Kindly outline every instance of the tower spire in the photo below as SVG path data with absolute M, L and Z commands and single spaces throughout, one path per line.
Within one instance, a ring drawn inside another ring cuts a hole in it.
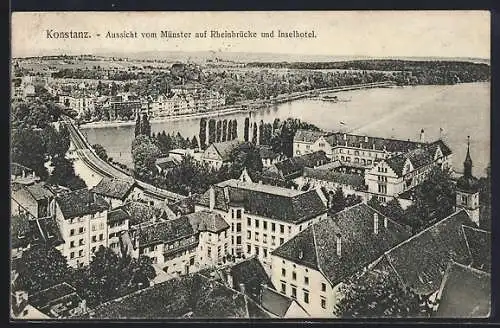
M 467 139 L 467 152 L 465 160 L 463 164 L 464 166 L 464 176 L 468 177 L 472 177 L 472 160 L 470 154 L 470 136 L 468 136 Z

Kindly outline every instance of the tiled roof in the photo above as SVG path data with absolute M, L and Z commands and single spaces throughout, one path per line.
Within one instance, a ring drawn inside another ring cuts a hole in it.
M 376 137 L 372 137 L 360 135 L 348 134 L 338 132 L 326 135 L 325 139 L 333 146 L 337 145 L 346 146 L 347 141 L 347 147 L 351 147 L 368 149 L 372 149 L 394 153 L 403 153 L 416 148 L 423 143 L 418 142 Z
M 443 279 L 440 290 L 441 296 L 438 308 L 434 316 L 444 318 L 482 318 L 489 317 L 491 310 L 491 276 L 489 273 L 471 268 L 457 263 L 451 262 Z
M 276 168 L 280 171 L 284 178 L 289 179 L 293 179 L 299 177 L 305 167 L 315 167 L 329 162 L 330 160 L 326 155 L 325 151 L 317 151 L 311 153 L 296 157 L 289 158 L 283 161 L 274 164 Z
M 450 260 L 467 265 L 471 263 L 471 257 L 465 240 L 464 231 L 461 225 L 473 225 L 465 210 L 461 210 L 440 221 L 428 228 L 413 236 L 390 250 L 384 255 L 390 265 L 404 285 L 411 288 L 420 295 L 429 295 L 438 289 L 447 266 Z
M 318 222 L 300 233 L 273 251 L 272 254 L 309 267 L 316 270 L 320 270 L 330 282 L 334 286 L 366 267 L 382 255 L 386 251 L 398 244 L 409 236 L 402 226 L 387 218 L 387 228 L 384 227 L 384 216 L 365 204 L 361 203 L 337 213 L 332 217 Z M 337 251 L 336 235 L 341 235 L 341 253 L 339 258 Z M 374 233 L 374 215 L 378 214 L 378 234 Z
M 181 217 L 177 219 L 153 223 L 146 225 L 137 226 L 134 232 L 138 235 L 139 244 L 143 246 L 173 241 L 185 237 L 187 237 L 196 233 L 189 221 L 188 217 Z
M 230 158 L 231 152 L 241 145 L 241 142 L 236 139 L 234 140 L 222 142 L 212 144 L 220 156 L 223 161 L 227 161 L 231 159 Z
M 223 284 L 215 282 L 198 274 L 172 279 L 118 299 L 108 302 L 98 307 L 87 316 L 92 319 L 153 319 L 189 317 L 194 318 L 247 318 L 251 315 L 247 305 L 252 300 L 246 299 L 244 295 L 232 289 L 228 288 Z M 253 315 L 258 315 L 255 311 L 251 311 Z
M 26 188 L 31 195 L 32 195 L 35 200 L 49 199 L 55 196 L 54 195 L 47 187 L 46 187 L 44 182 L 38 182 L 40 183 L 35 183 L 31 185 L 26 186 Z
M 311 143 L 315 142 L 318 138 L 326 134 L 325 133 L 325 132 L 318 131 L 304 130 L 297 130 L 294 137 L 294 142 L 307 142 Z
M 463 226 L 464 235 L 472 258 L 472 265 L 474 268 L 489 272 L 490 272 L 491 268 L 491 233 L 487 231 L 468 226 Z
M 135 181 L 127 181 L 123 180 L 104 177 L 93 189 L 92 187 L 92 192 L 105 196 L 114 198 L 124 200 L 135 185 Z
M 207 211 L 199 211 L 186 215 L 195 232 L 199 232 L 206 231 L 210 232 L 215 233 L 226 230 L 231 226 L 227 223 L 221 215 L 215 212 Z
M 130 219 L 130 217 L 129 213 L 125 211 L 121 206 L 120 208 L 116 208 L 112 210 L 108 211 L 107 216 L 108 223 L 114 223 Z
M 83 300 L 76 292 L 75 288 L 64 282 L 29 296 L 29 304 L 30 304 L 42 312 L 50 317 L 63 318 L 69 318 L 77 314 L 72 312 L 73 310 L 79 307 L 79 303 Z
M 479 182 L 477 178 L 473 176 L 467 176 L 463 175 L 457 180 L 456 185 L 457 189 L 462 191 L 469 192 L 477 192 L 479 189 Z
M 94 214 L 98 212 L 102 212 L 108 209 L 109 205 L 103 198 L 103 197 L 92 192 L 85 188 L 59 195 L 55 198 L 57 202 L 65 219 L 67 219 L 90 214 Z
M 150 221 L 157 217 L 161 214 L 161 210 L 158 209 L 150 205 L 137 201 L 127 201 L 122 207 L 130 216 L 130 220 L 129 222 L 130 226 L 136 225 Z
M 239 288 L 239 284 L 242 283 L 245 285 L 245 291 L 247 295 L 256 301 L 259 301 L 260 292 L 261 294 L 262 285 L 266 285 L 271 288 L 275 288 L 274 287 L 270 278 L 267 274 L 264 268 L 258 259 L 254 257 L 238 263 L 230 268 L 233 279 L 233 288 Z
M 168 169 L 176 167 L 179 163 L 175 158 L 169 157 L 164 157 L 156 160 L 155 164 L 164 170 L 164 169 Z
M 274 290 L 269 288 L 264 288 L 262 292 L 261 306 L 268 311 L 272 313 L 280 318 L 283 318 L 293 302 L 293 299 L 281 294 Z
M 309 178 L 325 181 L 332 182 L 357 188 L 362 188 L 365 184 L 364 177 L 360 175 L 356 174 L 352 174 L 340 172 L 336 172 L 331 169 L 322 169 L 314 168 L 316 169 L 306 167 L 304 170 L 303 176 Z
M 433 154 L 429 152 L 428 148 L 418 148 L 408 152 L 395 156 L 389 158 L 385 160 L 385 161 L 398 176 L 402 176 L 403 169 L 407 159 L 412 163 L 415 170 L 426 165 L 431 164 L 434 160 Z
M 42 237 L 44 242 L 49 245 L 55 247 L 60 245 L 64 243 L 64 239 L 62 237 L 61 232 L 55 218 L 50 217 L 40 218 L 32 221 L 32 226 L 38 226 L 32 229 L 36 229 L 37 233 Z
M 165 205 L 175 214 L 177 214 L 186 215 L 192 213 L 195 211 L 195 205 L 197 202 L 200 196 L 199 194 L 194 194 L 192 195 L 173 203 Z
M 244 207 L 245 212 L 269 218 L 292 223 L 299 223 L 325 213 L 327 209 L 321 198 L 316 190 L 312 190 L 305 192 L 278 187 L 246 182 L 242 182 L 237 180 L 229 180 L 214 186 L 215 194 L 215 209 L 227 211 L 229 204 Z M 209 207 L 209 197 L 210 189 L 201 196 L 198 203 L 202 206 Z
M 443 155 L 444 156 L 448 156 L 452 154 L 452 152 L 450 148 L 446 144 L 443 140 L 439 139 L 439 140 L 433 142 L 429 144 L 429 146 L 433 154 L 434 154 L 438 146 L 439 146 L 440 149 Z

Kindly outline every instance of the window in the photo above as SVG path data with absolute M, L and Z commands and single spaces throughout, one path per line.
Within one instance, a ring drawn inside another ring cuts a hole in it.
M 272 242 L 271 243 L 273 247 L 275 244 L 275 236 L 272 236 Z
M 104 223 L 101 222 L 99 225 L 99 227 L 101 230 L 104 229 Z
M 70 232 L 70 236 L 73 236 L 75 233 L 75 229 L 71 229 Z
M 237 219 L 241 219 L 241 215 L 242 213 L 241 209 L 238 209 L 236 212 L 236 217 Z
M 297 276 L 295 271 L 293 271 L 292 274 L 292 279 L 295 280 L 296 280 Z
M 241 236 L 237 236 L 236 240 L 236 244 L 239 245 L 241 245 Z
M 237 223 L 236 228 L 236 232 L 241 232 L 241 223 Z
M 305 285 L 309 285 L 309 277 L 305 276 L 304 277 L 304 283 Z
M 309 302 L 309 291 L 304 289 L 303 292 L 304 301 L 307 305 Z
M 97 240 L 97 236 L 95 235 L 93 236 L 92 237 L 92 242 L 96 242 Z
M 286 282 L 281 281 L 281 293 L 286 294 Z
M 80 246 L 84 245 L 84 239 L 80 239 L 79 242 L 79 244 Z
M 263 221 L 263 229 L 266 230 L 267 230 L 267 221 Z
M 255 255 L 258 256 L 259 254 L 259 247 L 257 246 L 253 247 L 255 248 Z
M 274 224 L 276 223 L 271 223 L 271 231 L 274 232 L 275 232 L 276 225 Z
M 247 220 L 247 226 L 250 227 L 251 227 L 251 218 L 248 217 Z
M 286 271 L 283 267 L 281 271 L 283 277 L 286 277 Z
M 235 215 L 234 214 L 234 209 L 232 209 L 231 212 L 231 216 L 234 220 Z
M 291 285 L 293 286 L 291 286 L 292 293 L 291 297 L 295 299 L 296 299 L 297 293 L 296 286 Z
M 302 231 L 302 225 L 299 226 L 299 231 Z
M 259 220 L 257 219 L 255 219 L 255 227 L 258 228 L 259 228 Z
M 192 257 L 190 259 L 190 263 L 189 261 L 190 265 L 194 265 L 195 261 L 195 259 L 196 258 Z
M 79 233 L 82 234 L 84 231 L 84 227 L 80 227 L 79 229 Z
M 79 257 L 82 257 L 83 255 L 83 250 L 79 250 Z
M 71 248 L 75 247 L 74 242 L 75 241 L 71 241 L 70 244 L 70 248 Z
M 321 297 L 321 307 L 324 309 L 326 309 L 326 299 L 323 297 Z
M 263 234 L 263 243 L 267 243 L 267 234 Z
M 208 253 L 207 253 L 209 258 L 211 258 L 211 247 L 208 247 Z
M 257 232 L 255 232 L 255 241 L 259 241 L 259 233 Z
M 73 252 L 70 253 L 70 257 L 72 260 L 75 256 L 75 253 Z
M 284 225 L 282 224 L 280 224 L 280 233 L 284 233 Z
M 231 223 L 231 231 L 234 232 L 234 223 Z
M 292 228 L 289 224 L 288 229 L 288 233 L 291 234 L 292 232 Z
M 93 223 L 92 227 L 92 231 L 95 231 L 96 229 L 96 227 Z
M 268 251 L 267 248 L 263 248 L 264 259 L 265 258 L 267 258 Z
M 251 245 L 249 244 L 247 244 L 247 254 L 251 254 Z
M 102 241 L 103 239 L 103 234 L 100 234 L 99 236 L 99 240 Z
M 326 285 L 327 284 L 323 283 L 321 285 L 321 290 L 322 292 L 326 292 Z
M 280 244 L 281 246 L 284 242 L 284 238 L 280 238 Z
M 249 239 L 250 241 L 251 237 L 251 231 L 247 231 L 247 239 Z
M 96 246 L 92 247 L 92 252 L 95 252 L 96 251 L 96 247 L 94 247 Z

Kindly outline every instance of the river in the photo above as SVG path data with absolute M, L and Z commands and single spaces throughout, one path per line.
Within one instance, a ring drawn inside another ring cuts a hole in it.
M 434 86 L 396 87 L 337 92 L 340 102 L 332 102 L 313 99 L 303 99 L 277 105 L 262 110 L 254 114 L 256 121 L 272 122 L 276 118 L 285 119 L 291 116 L 312 123 L 325 130 L 334 131 L 340 130 L 375 136 L 417 140 L 421 129 L 425 130 L 426 140 L 430 141 L 439 138 L 441 127 L 443 137 L 454 153 L 453 165 L 457 172 L 463 171 L 462 163 L 465 157 L 467 136 L 471 135 L 471 154 L 474 164 L 473 173 L 477 176 L 484 176 L 486 168 L 490 160 L 490 83 L 468 83 L 454 85 Z M 132 166 L 130 150 L 134 134 L 134 126 L 119 126 L 115 127 L 102 127 L 82 128 L 82 132 L 86 135 L 91 144 L 99 143 L 104 146 L 110 157 L 127 165 Z M 180 133 L 185 137 L 198 136 L 200 118 L 188 118 L 163 122 L 152 122 L 152 132 Z M 238 119 L 238 137 L 243 138 L 245 113 L 220 115 L 220 118 Z

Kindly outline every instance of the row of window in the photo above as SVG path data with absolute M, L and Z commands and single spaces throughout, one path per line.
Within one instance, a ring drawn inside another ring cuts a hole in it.
M 247 244 L 247 253 L 248 255 L 253 255 L 260 256 L 260 251 L 261 247 L 256 245 L 253 246 L 254 251 L 253 254 L 252 253 L 252 244 L 248 243 Z M 268 250 L 266 247 L 262 247 L 262 250 L 263 258 L 267 258 L 269 253 L 268 254 Z
M 270 228 L 271 232 L 276 232 L 276 228 L 277 224 L 273 222 L 270 223 Z M 263 230 L 267 230 L 268 228 L 268 223 L 266 220 L 262 220 L 262 226 Z M 254 227 L 256 228 L 260 228 L 260 220 L 258 219 L 254 219 Z M 284 234 L 285 232 L 285 225 L 283 224 L 279 224 L 279 227 L 280 233 Z M 249 216 L 247 219 L 247 227 L 252 227 L 252 220 Z M 292 226 L 288 224 L 288 233 L 291 234 L 292 232 Z
M 262 242 L 266 244 L 267 244 L 268 240 L 268 235 L 264 233 L 262 236 Z M 254 236 L 255 241 L 260 241 L 260 233 L 255 231 Z M 276 236 L 272 235 L 271 236 L 271 245 L 274 246 L 276 245 Z M 247 232 L 247 240 L 251 240 L 252 238 L 252 232 L 253 231 L 249 230 Z M 284 238 L 281 237 L 280 239 L 279 237 L 280 243 L 279 245 L 282 245 L 284 242 Z
M 387 173 L 388 172 L 386 167 L 384 168 L 379 166 L 378 168 L 377 166 L 378 172 L 384 173 Z
M 67 220 L 68 223 L 69 221 L 69 224 L 77 223 L 86 221 L 84 217 L 75 217 Z M 89 214 L 90 218 L 92 219 L 96 217 L 100 217 L 101 216 L 101 212 L 96 212 L 98 213 L 93 213 Z
M 309 294 L 309 290 L 304 288 L 305 289 L 302 289 L 303 298 L 303 302 L 307 304 L 311 303 L 310 302 Z M 297 287 L 296 285 L 290 284 L 291 292 L 291 297 L 295 299 L 297 299 Z M 287 285 L 286 281 L 281 280 L 281 293 L 287 295 Z M 322 296 L 320 296 L 320 304 L 323 309 L 326 309 L 327 306 L 326 301 L 326 297 Z
M 82 234 L 86 231 L 85 227 L 79 227 L 78 230 L 78 234 Z M 70 232 L 70 236 L 74 236 L 75 234 L 76 229 L 75 231 L 75 229 L 71 229 Z

